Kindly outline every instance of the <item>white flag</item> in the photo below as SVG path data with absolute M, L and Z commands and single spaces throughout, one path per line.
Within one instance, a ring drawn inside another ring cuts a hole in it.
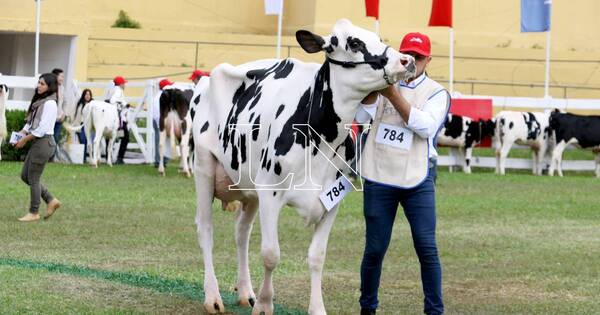
M 268 15 L 278 15 L 281 13 L 283 5 L 283 0 L 264 0 L 265 8 L 265 14 Z

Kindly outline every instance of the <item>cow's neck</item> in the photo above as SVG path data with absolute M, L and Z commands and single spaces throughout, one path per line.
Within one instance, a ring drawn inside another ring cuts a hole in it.
M 349 131 L 345 129 L 345 125 L 350 124 L 355 117 L 361 98 L 358 94 L 353 92 L 352 88 L 341 84 L 342 80 L 335 80 L 335 67 L 331 67 L 329 62 L 325 62 L 319 70 L 316 76 L 311 97 L 311 110 L 309 122 L 312 128 L 318 131 L 322 134 L 327 142 L 333 145 L 337 145 L 343 142 Z M 320 132 L 324 130 L 330 130 L 330 132 Z M 333 128 L 337 131 L 333 133 Z

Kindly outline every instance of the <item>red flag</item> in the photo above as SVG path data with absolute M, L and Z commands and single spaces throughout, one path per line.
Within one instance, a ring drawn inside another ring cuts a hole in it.
M 373 17 L 378 20 L 379 18 L 379 0 L 365 0 L 366 10 L 366 16 L 369 17 Z
M 432 8 L 429 22 L 429 26 L 443 26 L 452 27 L 452 0 L 433 0 L 432 4 Z

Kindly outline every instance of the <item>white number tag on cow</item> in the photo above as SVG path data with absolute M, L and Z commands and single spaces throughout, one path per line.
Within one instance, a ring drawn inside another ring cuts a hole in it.
M 412 143 L 413 136 L 413 132 L 409 129 L 384 123 L 380 123 L 377 131 L 376 138 L 376 142 L 388 145 L 405 150 L 409 150 Z
M 341 201 L 349 191 L 353 190 L 353 187 L 349 181 L 343 175 L 331 185 L 325 191 L 320 194 L 320 198 L 322 203 L 325 208 L 329 211 Z

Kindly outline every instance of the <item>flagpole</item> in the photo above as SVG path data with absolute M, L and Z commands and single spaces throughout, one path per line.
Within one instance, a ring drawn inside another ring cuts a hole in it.
M 36 2 L 36 23 L 35 44 L 35 51 L 34 72 L 34 76 L 37 76 L 39 72 L 39 53 L 40 31 L 40 12 L 41 0 L 35 0 Z
M 545 99 L 550 97 L 549 92 L 549 85 L 550 65 L 550 38 L 551 38 L 550 34 L 550 30 L 549 28 L 546 32 L 546 50 L 545 71 L 545 78 L 544 91 L 544 95 Z
M 277 49 L 276 58 L 279 59 L 280 59 L 281 42 L 282 24 L 282 19 L 284 3 L 284 0 L 281 0 L 281 4 L 280 9 L 278 16 L 278 26 L 277 45 Z
M 454 57 L 454 34 L 453 29 L 451 26 L 449 29 L 449 42 L 450 40 L 449 47 L 449 91 L 451 95 L 453 92 L 453 81 L 454 73 L 453 75 L 454 67 L 453 61 Z
M 380 33 L 380 24 L 378 19 L 376 19 L 375 22 L 375 32 L 379 37 Z

